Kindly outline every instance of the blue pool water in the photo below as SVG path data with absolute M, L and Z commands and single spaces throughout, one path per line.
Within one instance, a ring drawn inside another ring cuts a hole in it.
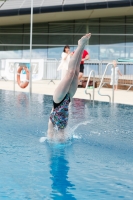
M 133 106 L 116 104 L 112 106 L 106 103 L 95 102 L 94 106 L 91 102 L 84 100 L 74 99 L 70 107 L 70 114 L 68 130 L 73 137 L 64 144 L 52 144 L 47 141 L 40 142 L 40 138 L 46 136 L 48 119 L 52 104 L 52 96 L 38 95 L 34 94 L 30 97 L 25 93 L 4 91 L 0 90 L 0 200 L 87 200 L 117 200 L 121 199 L 128 200 L 133 200 L 133 122 L 132 118 L 133 114 Z

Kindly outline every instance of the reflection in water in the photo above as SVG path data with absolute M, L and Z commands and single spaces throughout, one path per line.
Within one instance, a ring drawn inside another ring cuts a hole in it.
M 21 106 L 26 107 L 24 106 L 28 107 L 29 103 L 28 94 L 27 94 L 23 92 L 19 93 L 17 93 L 17 101 L 19 108 Z
M 50 159 L 50 171 L 52 183 L 51 188 L 52 186 L 52 190 L 51 195 L 52 199 L 57 200 L 76 200 L 76 198 L 70 193 L 67 191 L 70 190 L 75 189 L 75 185 L 71 183 L 68 179 L 68 172 L 70 168 L 69 165 L 69 163 L 65 157 L 65 155 L 64 148 L 56 147 L 58 148 L 54 148 L 51 150 Z
M 17 105 L 16 113 L 19 118 L 23 112 L 24 109 L 25 111 L 27 116 L 29 113 L 29 108 L 30 100 L 27 93 L 22 92 L 18 93 L 17 91 L 16 95 Z

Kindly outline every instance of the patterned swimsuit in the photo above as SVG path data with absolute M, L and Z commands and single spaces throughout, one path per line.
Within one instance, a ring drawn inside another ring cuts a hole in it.
M 59 103 L 57 105 L 54 101 L 53 104 L 54 108 L 50 115 L 50 119 L 55 129 L 57 129 L 57 130 L 66 128 L 68 121 L 68 108 L 70 101 L 70 97 L 68 93 L 63 100 Z

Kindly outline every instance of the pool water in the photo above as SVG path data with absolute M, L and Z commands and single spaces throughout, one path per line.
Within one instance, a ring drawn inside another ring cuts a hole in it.
M 116 104 L 111 106 L 109 103 L 99 102 L 92 103 L 86 100 L 73 99 L 70 108 L 70 113 L 68 129 L 70 135 L 73 136 L 70 140 L 63 144 L 55 143 L 49 143 L 47 140 L 41 143 L 39 139 L 46 136 L 48 120 L 52 105 L 52 96 L 34 94 L 31 96 L 25 93 L 15 92 L 0 90 L 0 200 L 90 200 L 117 200 L 121 199 L 128 200 L 133 200 L 133 124 L 132 120 L 133 112 L 133 106 Z

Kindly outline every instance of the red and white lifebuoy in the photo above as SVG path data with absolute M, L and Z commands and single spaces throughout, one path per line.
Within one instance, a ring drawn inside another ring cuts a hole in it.
M 25 88 L 28 86 L 29 82 L 29 76 L 30 76 L 28 68 L 26 66 L 22 66 L 18 68 L 17 75 L 17 82 L 20 87 L 24 89 Z M 26 72 L 26 79 L 23 83 L 23 81 L 20 81 L 20 75 L 22 70 L 25 70 Z

